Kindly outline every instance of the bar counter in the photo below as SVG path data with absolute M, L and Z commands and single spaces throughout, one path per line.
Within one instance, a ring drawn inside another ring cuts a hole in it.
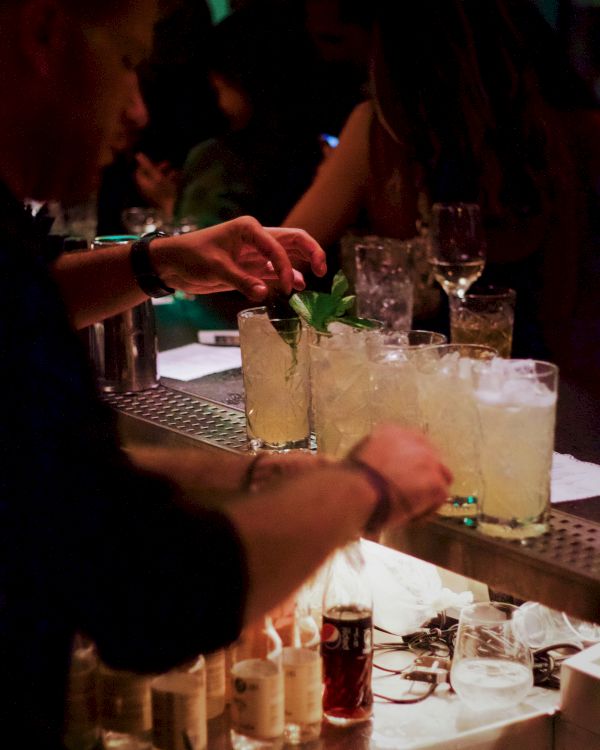
M 385 544 L 465 576 L 487 583 L 491 588 L 524 599 L 531 599 L 590 621 L 600 621 L 600 497 L 562 504 L 552 511 L 552 531 L 537 539 L 520 542 L 491 539 L 455 520 L 437 518 L 389 532 L 381 541 Z M 376 700 L 372 721 L 342 730 L 324 723 L 320 739 L 307 746 L 315 750 L 382 750 L 386 749 L 441 750 L 460 748 L 532 747 L 541 750 L 567 750 L 576 729 L 557 713 L 560 692 L 535 687 L 524 703 L 502 716 L 474 716 L 462 707 L 457 696 L 441 690 L 417 705 L 394 705 Z M 238 452 L 247 451 L 241 370 L 235 369 L 186 382 L 163 378 L 158 389 L 132 394 L 106 396 L 107 401 L 117 411 L 123 443 L 151 443 L 165 445 L 203 445 L 214 449 Z M 556 451 L 600 464 L 600 409 L 588 394 L 563 383 L 559 396 Z M 230 750 L 230 746 L 228 713 L 209 722 L 209 750 Z M 374 669 L 374 692 L 393 694 L 387 675 Z M 600 748 L 591 738 L 585 737 L 589 750 Z

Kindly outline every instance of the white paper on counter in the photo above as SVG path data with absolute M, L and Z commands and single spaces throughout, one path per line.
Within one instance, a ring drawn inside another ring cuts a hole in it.
M 241 367 L 241 355 L 239 347 L 216 346 L 194 343 L 159 353 L 157 367 L 159 376 L 188 381 L 214 373 Z
M 551 503 L 557 503 L 593 497 L 600 496 L 600 465 L 581 461 L 570 455 L 554 453 L 551 478 Z

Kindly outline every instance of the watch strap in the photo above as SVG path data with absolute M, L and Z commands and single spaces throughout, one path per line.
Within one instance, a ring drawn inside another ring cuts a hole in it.
M 137 284 L 144 293 L 153 298 L 159 298 L 167 296 L 174 293 L 175 289 L 166 285 L 155 272 L 150 258 L 149 249 L 150 242 L 156 238 L 169 236 L 163 232 L 154 232 L 143 236 L 132 243 L 130 251 L 130 262 Z

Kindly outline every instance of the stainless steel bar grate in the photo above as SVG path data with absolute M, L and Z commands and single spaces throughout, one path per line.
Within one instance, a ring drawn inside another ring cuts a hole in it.
M 203 398 L 159 385 L 157 388 L 134 393 L 116 394 L 105 394 L 104 399 L 108 404 L 119 412 L 151 425 L 230 451 L 244 451 L 248 449 L 248 445 L 244 412 Z

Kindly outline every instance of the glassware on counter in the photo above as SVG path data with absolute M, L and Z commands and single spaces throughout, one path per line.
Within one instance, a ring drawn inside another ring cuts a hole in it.
M 500 357 L 511 358 L 516 294 L 515 290 L 490 287 L 480 289 L 475 293 L 469 293 L 462 297 L 451 298 L 450 311 L 451 335 L 452 343 L 488 345 L 495 349 Z
M 285 450 L 308 447 L 310 438 L 310 398 L 308 365 L 307 334 L 297 317 L 271 319 L 265 306 L 242 310 L 238 315 L 248 437 L 253 449 Z
M 482 435 L 474 392 L 474 371 L 477 365 L 496 356 L 496 351 L 484 346 L 447 344 L 427 348 L 416 352 L 413 361 L 418 374 L 417 379 L 422 422 L 424 431 L 439 451 L 444 462 L 451 470 L 454 477 L 448 502 L 436 511 L 443 516 L 473 517 L 477 514 L 478 502 L 485 490 L 481 465 L 481 449 Z
M 514 605 L 497 602 L 471 604 L 461 610 L 450 676 L 452 687 L 469 708 L 478 711 L 505 709 L 518 704 L 523 700 L 533 685 L 533 664 L 531 651 L 521 638 L 515 625 L 514 615 L 517 609 Z
M 432 208 L 429 232 L 429 260 L 433 274 L 451 300 L 454 297 L 463 298 L 470 286 L 483 272 L 486 256 L 485 243 L 479 205 L 467 203 L 435 203 Z
M 520 539 L 543 534 L 548 530 L 550 506 L 550 481 L 554 441 L 558 378 L 558 368 L 553 363 L 529 360 L 508 360 L 497 358 L 479 366 L 475 373 L 475 396 L 482 432 L 481 456 L 485 493 L 478 510 L 478 529 L 485 534 L 505 538 Z
M 376 329 L 357 328 L 341 323 L 330 324 L 330 334 L 311 331 L 310 354 L 310 371 L 313 418 L 318 451 L 339 458 L 344 457 L 354 445 L 369 433 L 372 425 L 372 417 L 369 399 L 369 372 L 368 343 L 382 334 Z

